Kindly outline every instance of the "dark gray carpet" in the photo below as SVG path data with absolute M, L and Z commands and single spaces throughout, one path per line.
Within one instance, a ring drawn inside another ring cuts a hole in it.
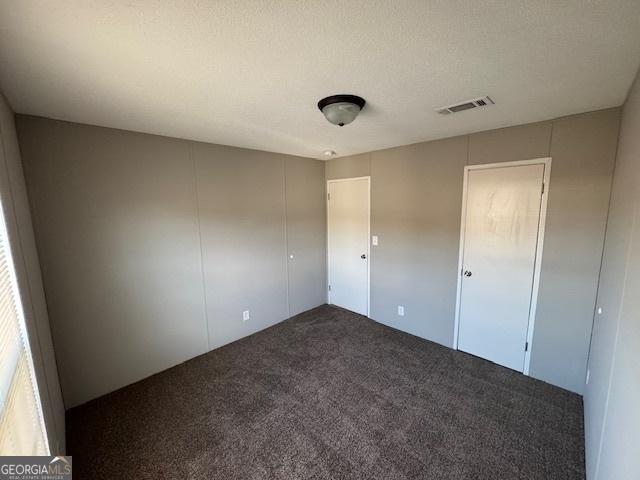
M 392 329 L 355 314 L 324 305 L 261 332 L 71 410 L 68 415 L 68 450 L 73 457 L 74 479 L 358 479 L 538 479 L 584 479 L 582 397 L 473 357 Z

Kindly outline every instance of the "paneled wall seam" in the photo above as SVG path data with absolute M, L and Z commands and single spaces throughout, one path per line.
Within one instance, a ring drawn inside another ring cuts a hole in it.
M 197 164 L 193 152 L 193 144 L 188 142 L 189 159 L 192 165 L 194 180 L 194 191 L 196 211 L 196 216 L 198 228 L 199 251 L 200 257 L 200 264 L 202 287 L 202 291 L 205 328 L 207 339 L 207 351 L 211 350 L 211 342 L 209 328 L 206 288 L 206 281 L 202 240 L 201 216 L 200 209 L 200 202 L 199 197 Z
M 325 301 L 329 305 L 329 271 L 328 264 L 329 260 L 328 257 L 329 253 L 328 248 L 329 237 L 328 232 L 328 182 L 327 171 L 328 161 L 325 161 L 324 166 L 324 177 L 323 181 L 324 193 L 323 200 L 325 207 L 325 228 L 324 243 L 325 247 L 324 256 L 325 283 L 324 287 Z
M 467 141 L 466 144 L 466 160 L 465 164 L 467 167 L 470 163 L 470 148 L 471 136 L 470 134 L 465 136 Z
M 284 260 L 285 262 L 286 284 L 286 300 L 288 317 L 291 317 L 290 290 L 289 258 L 289 249 L 288 228 L 289 230 L 288 221 L 287 194 L 287 188 L 286 161 L 284 158 L 282 161 L 283 187 L 283 197 L 284 223 L 285 256 Z
M 602 273 L 602 268 L 604 259 L 605 247 L 607 241 L 607 237 L 609 233 L 608 228 L 605 228 L 600 259 L 600 265 L 597 278 L 597 284 L 593 315 L 592 322 L 592 326 L 587 357 L 587 368 L 589 367 L 589 363 L 593 338 L 593 328 L 595 321 L 595 316 L 597 304 L 600 292 L 600 281 Z M 612 170 L 609 189 L 609 196 L 607 209 L 607 213 L 605 219 L 605 225 L 608 225 L 612 202 L 612 197 L 615 173 L 617 166 L 617 162 L 620 136 L 618 136 L 618 140 L 616 146 L 614 166 Z

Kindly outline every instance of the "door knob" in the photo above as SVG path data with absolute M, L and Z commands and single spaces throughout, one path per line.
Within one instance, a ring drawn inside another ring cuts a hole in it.
M 366 259 L 366 254 L 362 254 L 360 258 L 362 259 Z
M 465 272 L 464 270 L 464 274 L 466 277 L 470 277 L 472 276 L 472 272 L 467 270 Z

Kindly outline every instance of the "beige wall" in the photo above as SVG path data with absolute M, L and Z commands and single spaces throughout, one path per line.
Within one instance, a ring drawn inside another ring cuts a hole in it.
M 611 179 L 617 141 L 620 109 L 611 109 L 545 122 L 508 128 L 380 151 L 327 161 L 326 179 L 372 175 L 371 232 L 379 237 L 379 245 L 371 248 L 371 316 L 374 320 L 452 347 L 453 337 L 463 171 L 464 165 L 519 160 L 551 156 L 553 160 L 540 290 L 530 369 L 532 376 L 580 393 L 583 389 Z M 396 305 L 405 305 L 405 317 L 396 316 Z
M 637 78 L 625 105 L 622 118 L 618 154 L 616 163 L 597 304 L 603 311 L 595 316 L 589 363 L 590 380 L 585 393 L 585 422 L 587 478 L 591 480 L 626 479 L 637 478 L 640 467 L 638 452 L 638 433 L 640 429 L 640 185 L 640 79 Z
M 554 122 L 550 154 L 553 158 L 549 196 L 541 279 L 531 362 L 531 375 L 580 393 L 584 390 L 589 343 L 591 334 L 612 177 L 619 127 L 620 110 L 616 109 L 564 118 Z
M 324 177 L 324 163 L 310 160 L 302 161 L 296 157 L 289 157 L 285 160 L 286 206 L 288 260 L 289 314 L 293 316 L 325 302 L 327 298 L 326 265 L 326 210 L 324 182 L 317 180 Z M 324 221 L 317 221 L 322 217 Z
M 192 149 L 195 161 L 202 246 L 202 257 L 210 348 L 216 348 L 288 317 L 284 169 L 284 158 L 280 155 L 197 143 Z M 250 310 L 251 319 L 246 322 L 228 320 L 240 318 L 243 310 Z
M 452 346 L 453 328 L 450 306 L 455 305 L 460 217 L 460 201 L 462 194 L 461 174 L 467 157 L 467 139 L 463 137 L 447 139 L 371 153 L 371 232 L 379 237 L 377 246 L 371 246 L 371 318 L 394 327 L 448 346 Z M 405 317 L 397 316 L 397 305 L 405 306 Z
M 531 375 L 582 393 L 620 111 L 613 109 L 550 121 L 384 150 L 322 163 L 315 160 L 19 116 L 18 127 L 66 404 L 72 406 L 132 382 L 326 301 L 326 244 L 325 179 L 372 175 L 372 233 L 379 236 L 380 245 L 371 249 L 371 318 L 445 345 L 452 346 L 463 165 L 552 156 L 553 161 L 538 313 L 532 350 Z M 396 316 L 396 305 L 405 305 L 405 317 Z M 251 310 L 251 320 L 243 323 L 241 311 Z
M 357 177 L 370 175 L 371 159 L 371 153 L 367 153 L 348 157 L 343 157 L 338 159 L 327 161 L 325 165 L 326 179 L 329 180 L 333 179 Z
M 320 161 L 22 116 L 16 118 L 30 197 L 66 407 L 74 406 L 266 327 L 289 317 L 288 283 L 309 287 L 304 299 L 295 298 L 293 312 L 324 302 L 324 242 L 304 242 L 318 230 L 325 231 L 323 166 Z M 302 191 L 291 195 L 297 206 L 288 208 L 284 181 L 288 169 L 312 185 L 302 202 Z M 296 268 L 287 268 L 287 210 L 307 216 L 305 225 L 292 225 Z M 251 310 L 251 320 L 242 322 L 242 310 Z
M 50 448 L 53 454 L 62 454 L 65 450 L 65 418 L 56 361 L 52 343 L 49 319 L 36 247 L 31 216 L 14 121 L 14 115 L 1 92 L 0 94 L 0 196 L 10 238 L 11 247 L 29 338 Z

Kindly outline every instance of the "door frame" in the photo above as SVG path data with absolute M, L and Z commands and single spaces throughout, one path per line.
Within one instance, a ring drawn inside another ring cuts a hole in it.
M 540 215 L 538 227 L 531 300 L 528 319 L 527 340 L 528 347 L 525 352 L 523 374 L 529 375 L 534 330 L 540 282 L 541 266 L 543 252 L 549 190 L 550 190 L 550 179 L 552 160 L 550 156 L 525 160 L 470 165 L 464 166 L 459 253 L 455 313 L 453 348 L 458 351 L 458 343 L 460 316 L 462 279 L 462 273 L 464 262 L 464 250 L 467 204 L 468 175 L 471 170 L 489 169 L 540 164 L 544 165 L 543 182 L 543 191 L 541 199 Z
M 359 177 L 354 177 L 326 180 L 326 187 L 325 197 L 326 207 L 326 217 L 327 231 L 326 235 L 327 255 L 326 259 L 327 277 L 326 283 L 327 299 L 328 303 L 331 304 L 331 291 L 329 290 L 331 274 L 330 251 L 330 243 L 329 200 L 329 184 L 358 180 L 367 180 L 367 261 L 367 299 L 366 316 L 370 318 L 370 292 L 371 248 L 371 176 L 361 176 Z

